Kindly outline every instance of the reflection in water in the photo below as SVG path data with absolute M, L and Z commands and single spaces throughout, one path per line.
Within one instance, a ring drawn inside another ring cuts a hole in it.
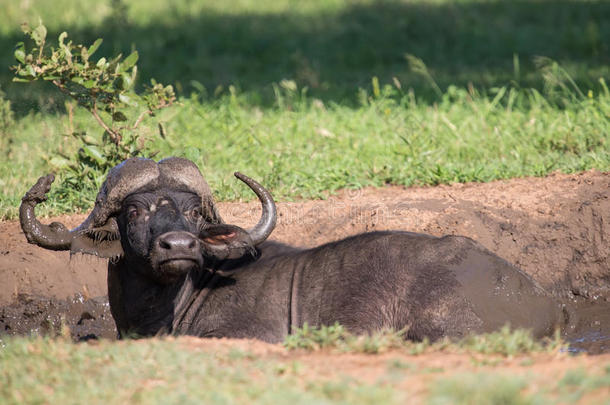
M 570 345 L 568 351 L 572 353 L 580 353 L 585 352 L 589 354 L 598 354 L 610 352 L 610 303 L 604 302 L 578 300 L 574 300 L 565 305 L 569 317 L 567 324 L 563 332 L 562 336 Z
M 598 332 L 593 332 L 591 333 L 587 333 L 582 336 L 569 341 L 569 345 L 568 352 L 573 353 L 582 353 L 586 352 L 590 354 L 598 354 L 605 353 L 610 351 L 610 335 Z

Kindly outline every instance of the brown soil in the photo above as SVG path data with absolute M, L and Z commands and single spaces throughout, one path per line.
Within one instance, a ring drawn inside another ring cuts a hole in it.
M 446 186 L 409 188 L 391 187 L 340 192 L 326 200 L 278 203 L 279 222 L 271 238 L 300 246 L 312 246 L 362 232 L 375 230 L 396 229 L 427 233 L 435 235 L 458 234 L 471 237 L 502 257 L 522 268 L 551 293 L 566 301 L 578 300 L 603 304 L 610 300 L 610 197 L 610 173 L 591 171 L 574 175 L 554 174 L 545 178 L 528 178 L 482 184 L 457 184 Z M 79 294 L 84 299 L 106 296 L 106 262 L 93 257 L 71 256 L 65 252 L 53 252 L 27 244 L 16 221 L 0 222 L 0 308 L 0 317 L 9 322 L 6 306 L 12 303 L 34 313 L 50 299 L 66 299 Z M 226 222 L 250 227 L 257 221 L 260 208 L 257 202 L 241 203 L 219 203 L 221 214 Z M 603 320 L 586 317 L 581 323 L 599 328 L 592 330 L 594 336 L 603 335 L 610 326 Z M 73 215 L 50 219 L 62 222 L 69 227 L 78 225 L 86 215 Z M 75 315 L 72 323 L 76 324 L 80 317 Z M 97 307 L 101 315 L 105 309 Z M 44 310 L 38 316 L 44 318 Z

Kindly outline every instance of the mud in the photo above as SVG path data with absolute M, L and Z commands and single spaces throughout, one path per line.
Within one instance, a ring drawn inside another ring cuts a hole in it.
M 60 299 L 20 294 L 12 303 L 0 308 L 0 336 L 4 335 L 13 336 L 17 335 L 24 336 L 32 335 L 61 336 L 69 333 L 73 341 L 83 341 L 102 338 L 111 339 L 116 338 L 117 334 L 112 316 L 110 312 L 108 301 L 106 297 L 99 297 L 91 299 L 86 299 L 79 294 L 70 299 Z
M 569 352 L 576 353 L 585 352 L 592 354 L 610 353 L 610 303 L 607 302 L 591 301 L 580 299 L 576 299 L 570 301 L 565 304 L 569 315 L 569 319 L 565 328 L 562 332 L 562 336 L 566 341 L 570 343 Z
M 520 267 L 550 293 L 568 306 L 570 325 L 564 332 L 566 338 L 574 342 L 573 349 L 594 352 L 610 351 L 610 197 L 610 173 L 591 171 L 574 175 L 554 174 L 545 178 L 527 178 L 481 184 L 477 183 L 415 188 L 387 187 L 379 189 L 345 190 L 324 200 L 278 203 L 279 221 L 271 238 L 295 245 L 309 247 L 365 231 L 395 229 L 427 233 L 435 235 L 458 234 L 473 238 L 495 253 Z M 45 305 L 53 309 L 47 312 L 53 320 L 64 311 L 67 325 L 76 325 L 72 335 L 78 339 L 89 334 L 81 326 L 109 319 L 100 315 L 95 322 L 80 321 L 79 305 L 101 305 L 99 299 L 89 299 L 106 295 L 106 262 L 95 258 L 78 256 L 70 258 L 69 253 L 49 251 L 27 244 L 16 221 L 0 222 L 0 329 L 10 321 L 14 326 L 22 311 L 22 327 L 10 326 L 15 333 L 25 334 L 37 328 L 45 313 Z M 257 201 L 218 204 L 224 221 L 248 227 L 258 222 L 260 209 Z M 71 227 L 78 225 L 86 216 L 82 214 L 49 219 L 43 222 L 60 221 Z M 90 334 L 105 337 L 114 335 L 113 326 L 99 331 L 92 326 Z M 40 318 L 25 316 L 35 307 L 40 309 Z M 81 295 L 83 302 L 74 302 L 75 293 Z M 24 302 L 26 295 L 31 302 Z

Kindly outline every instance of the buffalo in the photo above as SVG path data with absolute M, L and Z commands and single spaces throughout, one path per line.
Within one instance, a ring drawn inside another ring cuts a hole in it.
M 470 334 L 494 331 L 509 323 L 512 327 L 530 329 L 536 337 L 548 335 L 563 324 L 563 308 L 525 273 L 467 237 L 455 236 L 438 237 L 403 231 L 369 232 L 310 249 L 303 249 L 268 240 L 276 224 L 276 208 L 273 198 L 264 187 L 243 174 L 235 173 L 258 197 L 262 205 L 262 217 L 250 231 L 224 222 L 216 209 L 210 189 L 196 165 L 189 160 L 173 157 L 158 162 L 142 158 L 129 159 L 111 169 L 97 196 L 94 207 L 82 224 L 70 231 L 62 223 L 40 224 L 34 213 L 35 206 L 44 201 L 54 179 L 53 174 L 43 177 L 24 195 L 20 208 L 21 226 L 29 242 L 47 249 L 62 250 L 108 258 L 108 290 L 110 307 L 120 336 L 189 335 L 204 337 L 255 338 L 270 342 L 281 341 L 296 328 L 340 323 L 353 333 L 369 333 L 383 329 L 405 330 L 405 338 L 416 340 L 446 337 L 457 338 Z

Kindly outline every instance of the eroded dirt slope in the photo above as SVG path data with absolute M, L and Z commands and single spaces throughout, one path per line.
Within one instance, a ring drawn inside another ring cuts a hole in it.
M 344 191 L 326 200 L 278 203 L 279 222 L 271 238 L 302 246 L 312 246 L 365 231 L 395 229 L 429 233 L 434 235 L 459 234 L 471 237 L 502 257 L 522 268 L 550 292 L 562 297 L 581 296 L 590 299 L 610 300 L 610 226 L 610 173 L 590 172 L 573 175 L 555 174 L 545 178 L 527 178 L 481 184 L 457 184 L 448 186 L 403 188 L 397 187 Z M 16 221 L 0 222 L 0 306 L 12 301 L 21 293 L 63 298 L 79 293 L 86 298 L 106 295 L 106 262 L 93 257 L 71 256 L 65 252 L 53 252 L 27 244 Z M 225 221 L 245 226 L 252 225 L 258 220 L 259 206 L 257 202 L 243 203 L 220 203 L 220 210 Z M 78 225 L 86 215 L 71 215 L 44 221 L 58 220 L 70 227 Z

